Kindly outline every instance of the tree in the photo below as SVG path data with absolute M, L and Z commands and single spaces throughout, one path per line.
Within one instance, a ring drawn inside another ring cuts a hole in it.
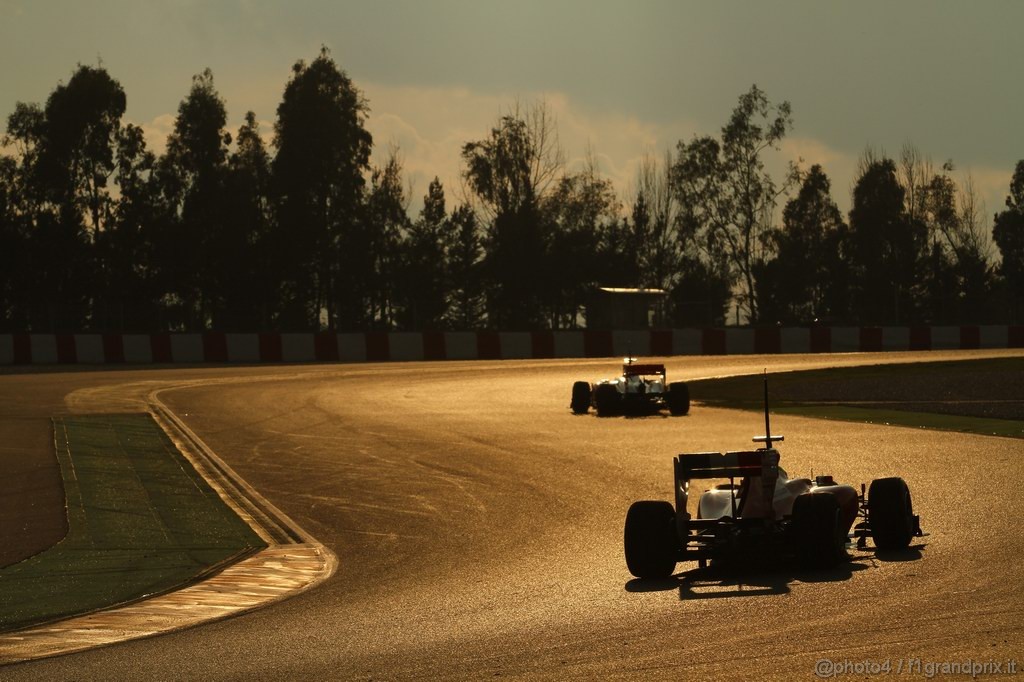
M 97 256 L 102 264 L 102 280 L 97 290 L 97 295 L 102 304 L 96 308 L 104 328 L 127 330 L 149 331 L 159 327 L 157 303 L 161 293 L 157 287 L 153 264 L 159 259 L 155 250 L 159 235 L 170 233 L 169 213 L 162 203 L 160 186 L 155 170 L 157 162 L 153 153 L 147 150 L 142 128 L 130 124 L 123 127 L 118 136 L 116 161 L 117 165 L 116 177 L 120 195 L 114 206 L 105 230 L 96 236 Z
M 1006 199 L 1006 209 L 996 215 L 993 230 L 993 237 L 1001 253 L 1000 273 L 1004 282 L 1009 310 L 1012 321 L 1019 323 L 1024 317 L 1024 160 L 1017 162 L 1010 186 L 1010 193 Z
M 597 284 L 612 284 L 606 279 L 619 268 L 619 263 L 601 263 L 600 258 L 602 235 L 617 228 L 620 205 L 611 182 L 600 175 L 595 157 L 590 153 L 582 170 L 573 174 L 563 175 L 541 206 L 542 220 L 550 226 L 550 240 L 547 256 L 551 265 L 541 302 L 546 312 L 550 328 L 576 327 L 578 318 L 589 295 Z
M 845 314 L 844 287 L 835 285 L 846 281 L 845 264 L 840 256 L 841 241 L 847 229 L 839 210 L 830 193 L 830 182 L 820 165 L 814 165 L 804 177 L 798 194 L 787 203 L 783 212 L 782 227 L 769 233 L 776 255 L 759 270 L 758 283 L 762 320 L 807 323 L 820 318 L 837 319 Z
M 254 113 L 249 111 L 237 134 L 235 151 L 228 156 L 223 199 L 225 207 L 223 230 L 211 243 L 211 254 L 220 267 L 216 270 L 218 299 L 215 303 L 215 319 L 220 327 L 244 329 L 269 328 L 282 278 L 269 242 L 271 225 L 270 187 L 270 159 L 262 139 Z
M 438 329 L 443 327 L 450 285 L 448 269 L 448 253 L 453 241 L 452 224 L 446 213 L 444 187 L 436 176 L 429 186 L 419 218 L 411 224 L 407 236 L 402 245 L 401 312 L 400 327 L 411 330 Z
M 897 177 L 904 190 L 904 205 L 908 220 L 926 232 L 925 254 L 915 287 L 915 295 L 922 321 L 945 324 L 981 321 L 993 313 L 991 299 L 992 273 L 989 261 L 991 248 L 982 210 L 969 174 L 959 183 L 951 175 L 954 169 L 952 160 L 945 161 L 938 173 L 934 171 L 931 161 L 908 143 L 902 148 Z
M 297 61 L 277 111 L 274 142 L 277 152 L 272 165 L 277 221 L 273 247 L 283 264 L 285 308 L 282 324 L 304 328 L 320 328 L 322 311 L 329 327 L 358 325 L 364 320 L 367 272 L 361 261 L 359 225 L 365 182 L 364 173 L 368 172 L 372 137 L 364 128 L 367 105 L 361 93 L 338 67 L 325 47 L 311 64 Z
M 874 159 L 865 157 L 853 193 L 853 203 L 850 214 L 847 258 L 851 268 L 852 307 L 856 319 L 862 324 L 904 324 L 914 319 L 915 313 L 914 291 L 925 246 L 926 230 L 922 222 L 911 220 L 905 208 L 905 191 L 898 181 L 895 163 L 889 158 Z
M 727 260 L 721 256 L 717 259 L 683 253 L 678 264 L 679 274 L 669 293 L 668 304 L 668 321 L 673 325 L 679 327 L 725 325 L 728 305 L 732 297 L 730 278 L 727 273 L 729 265 Z
M 730 280 L 739 284 L 738 303 L 751 321 L 758 318 L 754 279 L 756 266 L 762 259 L 763 236 L 771 226 L 776 201 L 792 182 L 792 175 L 779 186 L 765 170 L 761 156 L 767 149 L 775 149 L 792 125 L 790 104 L 785 102 L 773 107 L 764 92 L 755 85 L 747 93 L 741 96 L 728 124 L 723 128 L 720 141 L 710 137 L 694 138 L 688 145 L 680 141 L 672 174 L 672 182 L 679 205 L 686 207 L 698 230 L 705 234 L 712 251 L 725 253 L 728 257 Z
M 546 106 L 542 103 L 521 110 L 518 103 L 509 114 L 503 115 L 487 139 L 464 144 L 461 155 L 466 166 L 464 176 L 489 218 L 493 219 L 502 214 L 511 214 L 535 207 L 563 172 L 564 155 L 559 145 L 555 124 Z
M 991 280 L 988 259 L 988 240 L 983 231 L 972 182 L 969 176 L 962 190 L 947 173 L 952 170 L 952 164 L 948 161 L 943 168 L 943 174 L 935 174 L 923 192 L 923 209 L 920 214 L 928 235 L 928 263 L 922 275 L 922 302 L 926 305 L 929 321 L 933 323 L 946 323 L 977 322 L 984 317 L 989 304 Z
M 24 218 L 17 161 L 13 158 L 0 155 L 0 330 L 27 329 L 28 312 L 24 304 L 30 291 L 28 263 L 29 248 L 28 227 Z
M 639 277 L 631 286 L 671 290 L 680 274 L 679 262 L 683 255 L 681 248 L 685 245 L 678 233 L 680 210 L 672 185 L 672 161 L 670 152 L 666 152 L 664 164 L 660 164 L 653 156 L 646 155 L 642 158 L 637 174 L 636 198 L 633 203 L 632 217 L 634 222 L 637 247 Z
M 173 131 L 167 140 L 167 150 L 159 165 L 159 175 L 169 216 L 168 230 L 159 236 L 158 250 L 164 290 L 180 304 L 182 316 L 178 323 L 188 329 L 205 329 L 212 319 L 215 303 L 223 294 L 218 290 L 220 261 L 225 255 L 221 241 L 226 233 L 223 195 L 227 171 L 227 157 L 231 136 L 225 131 L 226 111 L 224 102 L 215 89 L 211 70 L 207 69 L 193 77 L 189 95 L 180 103 Z
M 45 120 L 37 162 L 37 180 L 46 191 L 47 198 L 57 206 L 64 222 L 77 219 L 79 213 L 93 235 L 100 231 L 109 213 L 111 200 L 106 187 L 116 167 L 114 153 L 121 118 L 126 106 L 126 97 L 121 85 L 101 67 L 94 68 L 80 65 L 67 84 L 58 86 L 48 98 L 44 113 Z
M 928 211 L 929 193 L 929 185 L 935 176 L 931 160 L 923 155 L 917 147 L 907 142 L 902 146 L 897 170 L 897 178 L 904 191 L 904 204 L 908 218 L 912 221 L 924 219 L 924 214 Z
M 703 326 L 724 324 L 728 306 L 732 299 L 733 279 L 730 273 L 729 257 L 720 241 L 716 239 L 713 233 L 703 229 L 692 208 L 681 204 L 675 220 L 679 259 L 674 268 L 673 282 L 669 291 L 668 320 L 675 326 Z
M 33 262 L 31 280 L 25 293 L 31 313 L 27 325 L 34 329 L 82 329 L 88 325 L 96 284 L 102 277 L 95 259 L 94 241 L 110 216 L 112 200 L 106 185 L 115 168 L 114 147 L 125 105 L 123 88 L 102 68 L 79 66 L 66 85 L 61 84 L 51 93 L 44 108 L 19 103 L 8 121 L 8 132 L 4 139 L 21 151 L 20 178 L 23 226 L 29 241 L 25 259 Z
M 626 236 L 630 254 L 635 254 L 636 275 L 626 286 L 639 286 L 666 290 L 668 294 L 666 318 L 657 322 L 684 326 L 721 324 L 724 320 L 725 309 L 731 297 L 731 281 L 728 262 L 719 243 L 708 230 L 702 228 L 691 206 L 681 204 L 674 185 L 674 172 L 671 152 L 666 152 L 663 165 L 651 155 L 644 155 L 638 170 L 631 214 L 632 230 Z M 626 258 L 627 267 L 633 267 L 633 260 Z
M 518 107 L 502 117 L 486 139 L 465 144 L 461 152 L 465 167 L 463 177 L 488 220 L 483 267 L 487 283 L 488 322 L 497 328 L 510 329 L 534 328 L 544 325 L 543 307 L 552 276 L 550 259 L 551 225 L 545 221 L 541 208 L 544 197 L 561 176 L 564 161 L 552 120 L 543 104 L 521 112 Z
M 348 319 L 384 329 L 390 329 L 394 323 L 399 294 L 395 287 L 396 281 L 400 274 L 401 240 L 409 231 L 408 202 L 402 178 L 402 165 L 397 149 L 392 149 L 383 167 L 373 169 L 360 232 L 351 236 L 349 244 L 356 246 L 352 252 L 365 259 L 363 270 L 349 269 L 350 275 L 363 274 L 356 284 L 366 295 L 363 311 L 353 311 Z
M 481 272 L 482 248 L 476 214 L 469 204 L 463 204 L 456 208 L 450 218 L 453 240 L 448 256 L 448 268 L 450 279 L 447 319 L 450 326 L 460 330 L 475 330 L 483 323 L 483 288 Z

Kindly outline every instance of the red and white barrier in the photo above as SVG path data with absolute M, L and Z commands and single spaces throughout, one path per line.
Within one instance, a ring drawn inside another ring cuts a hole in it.
M 995 348 L 1024 348 L 1024 326 L 999 326 L 748 328 L 617 331 L 585 330 L 511 332 L 221 333 L 97 334 L 0 334 L 0 365 L 97 364 L 172 364 L 315 362 L 371 362 L 437 360 L 519 359 L 643 356 L 853 352 Z

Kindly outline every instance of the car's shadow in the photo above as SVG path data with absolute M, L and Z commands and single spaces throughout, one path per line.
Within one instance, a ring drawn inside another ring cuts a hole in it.
M 828 568 L 807 568 L 788 562 L 760 563 L 752 566 L 716 565 L 683 571 L 665 579 L 633 579 L 625 584 L 626 592 L 639 593 L 678 590 L 680 600 L 711 599 L 779 595 L 788 593 L 793 582 L 814 583 L 842 582 L 851 579 L 855 573 L 871 568 L 874 561 L 885 562 L 915 561 L 922 558 L 925 542 L 900 550 L 851 550 L 849 560 Z
M 666 419 L 671 418 L 671 415 L 666 412 L 656 411 L 650 412 L 631 412 L 623 413 L 621 416 L 626 419 L 640 419 L 657 418 Z
M 922 553 L 927 547 L 927 542 L 920 542 L 903 549 L 895 550 L 885 550 L 877 549 L 873 550 L 873 556 L 878 560 L 884 562 L 907 562 L 916 561 L 924 557 Z
M 657 409 L 653 408 L 649 409 L 634 408 L 627 410 L 619 410 L 611 413 L 599 414 L 595 411 L 594 415 L 601 419 L 612 419 L 616 418 L 633 419 L 674 419 L 689 416 L 689 413 L 680 415 L 672 415 L 666 410 Z

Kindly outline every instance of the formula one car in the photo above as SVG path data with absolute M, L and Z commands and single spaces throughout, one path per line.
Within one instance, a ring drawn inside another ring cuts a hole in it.
M 866 495 L 863 483 L 859 494 L 852 486 L 838 484 L 829 476 L 818 476 L 813 482 L 809 479 L 788 479 L 779 465 L 779 453 L 772 445 L 785 439 L 781 436 L 771 436 L 768 411 L 767 383 L 765 379 L 765 435 L 753 439 L 765 446 L 753 451 L 681 454 L 674 458 L 675 506 L 665 501 L 639 501 L 632 504 L 627 513 L 624 531 L 625 560 L 630 573 L 639 578 L 667 578 L 673 574 L 678 561 L 696 560 L 702 569 L 712 560 L 725 562 L 777 556 L 796 559 L 806 567 L 831 567 L 848 558 L 846 544 L 852 527 L 858 548 L 864 549 L 870 537 L 878 550 L 906 549 L 914 536 L 922 536 L 919 518 L 913 511 L 909 488 L 901 477 L 874 479 Z M 691 479 L 729 479 L 700 495 L 695 519 L 686 509 Z
M 584 381 L 578 381 L 573 384 L 570 408 L 576 414 L 585 414 L 592 405 L 600 416 L 638 410 L 655 410 L 667 407 L 672 415 L 684 415 L 688 413 L 690 405 L 689 391 L 685 381 L 666 383 L 666 370 L 664 364 L 646 364 L 636 363 L 634 358 L 625 358 L 622 367 L 622 375 L 614 379 L 600 381 L 594 384 Z

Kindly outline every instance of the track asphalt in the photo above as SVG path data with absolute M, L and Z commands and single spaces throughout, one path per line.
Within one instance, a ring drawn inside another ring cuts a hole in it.
M 119 411 L 157 387 L 169 409 L 242 479 L 340 558 L 337 572 L 314 590 L 239 617 L 170 634 L 2 668 L 4 679 L 474 678 L 499 675 L 550 678 L 812 678 L 817 659 L 1007 660 L 1024 658 L 1022 543 L 1015 522 L 1023 510 L 1017 491 L 1024 468 L 1020 440 L 779 417 L 772 428 L 786 434 L 782 465 L 792 474 L 828 473 L 851 484 L 893 474 L 907 478 L 928 537 L 898 557 L 856 551 L 850 564 L 831 572 L 770 571 L 739 574 L 703 573 L 681 564 L 672 580 L 654 585 L 632 580 L 622 564 L 621 531 L 625 509 L 635 499 L 669 499 L 672 455 L 681 451 L 743 449 L 761 425 L 747 413 L 696 406 L 688 417 L 604 418 L 571 415 L 567 406 L 571 381 L 616 374 L 616 361 L 584 361 L 429 363 L 380 365 L 187 369 L 0 376 L 0 418 L 31 420 L 40 408 L 58 416 L 92 410 Z M 938 357 L 934 354 L 669 358 L 670 380 Z

